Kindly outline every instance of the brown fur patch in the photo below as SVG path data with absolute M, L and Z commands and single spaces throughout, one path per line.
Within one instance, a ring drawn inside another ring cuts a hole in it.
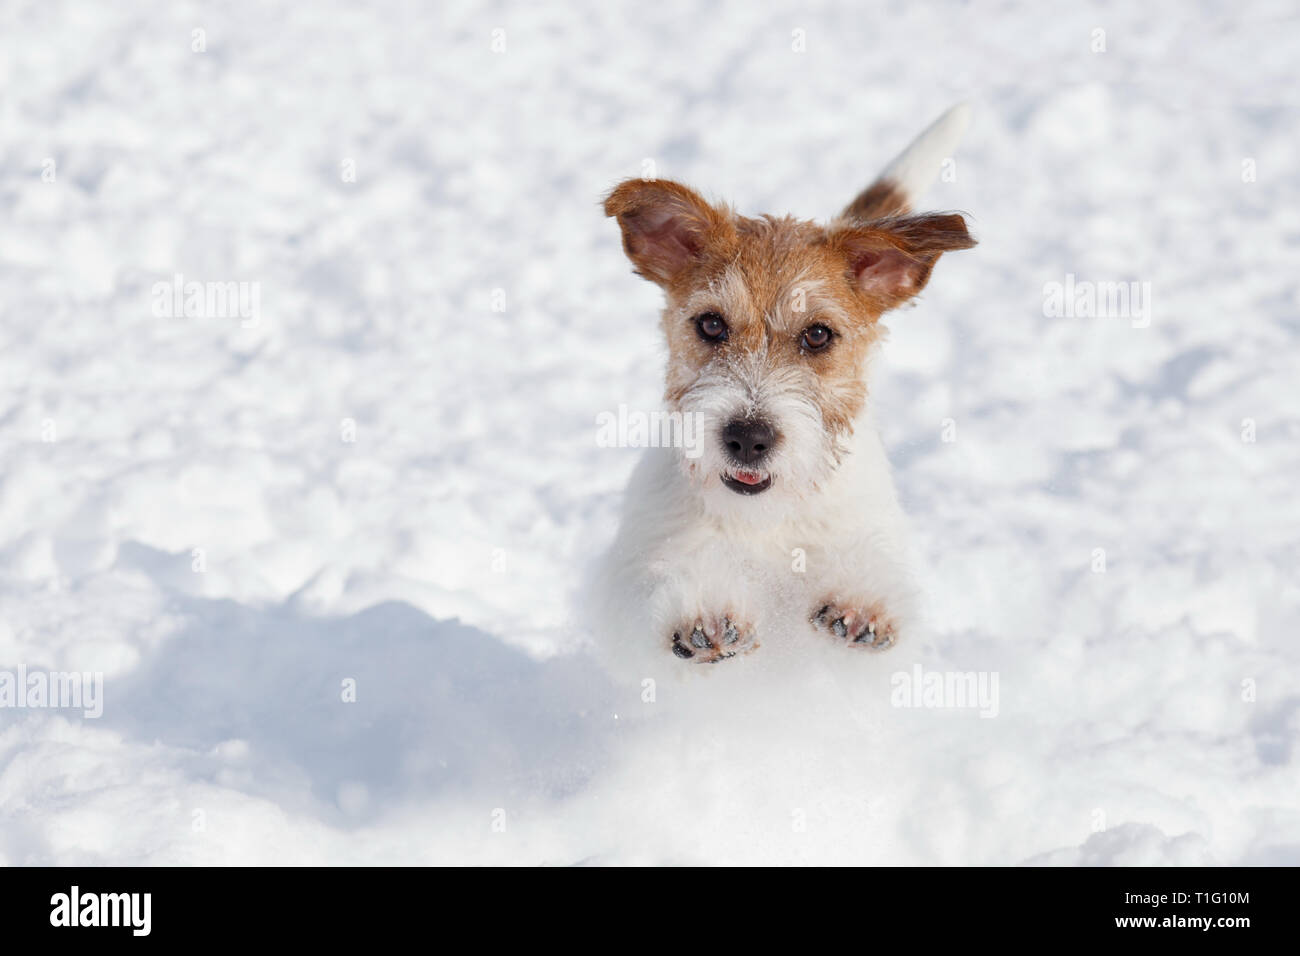
M 884 332 L 876 321 L 879 314 L 851 285 L 842 253 L 826 241 L 824 229 L 814 223 L 788 218 L 765 217 L 757 219 L 737 217 L 734 224 L 737 238 L 728 255 L 714 260 L 684 289 L 669 287 L 663 325 L 670 352 L 667 399 L 674 406 L 709 363 L 754 360 L 758 355 L 768 370 L 782 365 L 804 367 L 815 373 L 818 403 L 827 429 L 846 435 L 865 402 L 867 387 L 861 372 L 868 349 Z M 719 345 L 700 340 L 693 318 L 706 311 L 716 311 L 728 322 L 729 339 Z M 828 326 L 835 336 L 829 348 L 811 352 L 800 344 L 803 332 L 816 323 Z
M 845 209 L 841 215 L 843 219 L 854 221 L 863 221 L 889 217 L 900 216 L 910 211 L 910 205 L 906 195 L 898 184 L 889 179 L 879 179 L 856 197 Z

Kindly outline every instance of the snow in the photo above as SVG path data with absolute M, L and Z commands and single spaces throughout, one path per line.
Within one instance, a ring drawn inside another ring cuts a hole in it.
M 1300 543 L 1296 185 L 1295 14 L 1287 3 L 1072 6 L 857 4 L 642 5 L 169 3 L 81 4 L 10 3 L 0 21 L 0 443 L 0 668 L 103 673 L 105 713 L 0 708 L 0 864 L 852 862 L 914 864 L 1300 863 Z M 968 99 L 974 111 L 953 180 L 933 187 L 932 206 L 968 211 L 981 246 L 944 258 L 920 306 L 896 314 L 873 394 L 925 571 L 929 628 L 885 655 L 761 660 L 699 674 L 666 656 L 650 690 L 608 675 L 587 652 L 583 581 L 617 521 L 620 494 L 638 451 L 597 446 L 600 412 L 657 407 L 662 360 L 653 287 L 631 276 L 600 197 L 646 164 L 750 211 L 830 216 L 942 110 Z M 998 675 L 998 712 L 891 706 L 894 677 L 914 669 Z M 1044 287 L 1075 280 L 1151 283 L 1151 320 L 1047 317 Z M 261 316 L 155 316 L 150 290 L 180 274 L 187 281 L 257 283 Z

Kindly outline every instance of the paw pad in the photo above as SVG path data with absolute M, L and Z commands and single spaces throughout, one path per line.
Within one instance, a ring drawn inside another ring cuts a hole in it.
M 752 650 L 757 645 L 748 630 L 728 617 L 698 622 L 675 630 L 672 636 L 671 649 L 678 658 L 699 663 L 715 663 Z
M 895 626 L 877 606 L 871 606 L 865 611 L 858 611 L 850 607 L 844 607 L 828 602 L 813 614 L 811 621 L 817 628 L 828 631 L 838 638 L 846 641 L 849 646 L 863 647 L 873 650 L 883 650 L 893 646 L 896 641 Z

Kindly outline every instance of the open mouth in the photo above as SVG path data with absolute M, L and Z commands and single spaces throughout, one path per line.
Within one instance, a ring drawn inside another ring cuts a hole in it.
M 747 495 L 756 495 L 766 490 L 771 486 L 772 480 L 771 475 L 766 473 L 741 470 L 736 470 L 729 473 L 724 473 L 721 477 L 725 486 L 737 493 Z

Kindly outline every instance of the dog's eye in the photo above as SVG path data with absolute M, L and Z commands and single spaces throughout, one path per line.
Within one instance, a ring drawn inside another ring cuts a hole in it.
M 706 312 L 696 317 L 695 321 L 698 333 L 706 341 L 715 343 L 727 340 L 728 334 L 728 327 L 722 316 L 714 312 Z
M 811 351 L 819 351 L 829 345 L 833 337 L 833 333 L 828 327 L 818 324 L 810 327 L 803 332 L 801 339 L 802 346 Z

